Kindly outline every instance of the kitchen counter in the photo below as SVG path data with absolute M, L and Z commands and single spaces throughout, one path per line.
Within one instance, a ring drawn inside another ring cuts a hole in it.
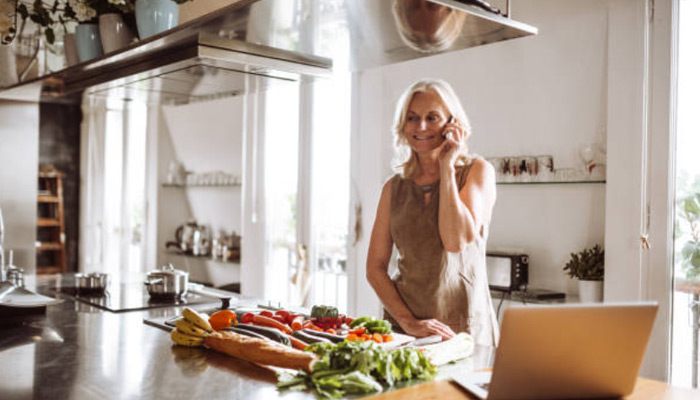
M 36 290 L 44 295 L 64 298 L 64 303 L 49 306 L 45 315 L 26 317 L 21 320 L 0 320 L 0 391 L 2 399 L 130 399 L 134 398 L 183 399 L 238 399 L 266 399 L 280 396 L 286 399 L 315 399 L 313 394 L 300 392 L 279 393 L 276 389 L 275 371 L 205 349 L 173 346 L 166 331 L 142 323 L 144 319 L 178 315 L 180 311 L 178 307 L 114 313 L 58 295 L 50 289 L 58 284 L 56 278 L 41 278 Z M 492 363 L 492 349 L 478 347 L 473 358 L 441 369 L 439 378 L 488 366 Z M 193 306 L 196 309 L 212 309 L 216 303 Z

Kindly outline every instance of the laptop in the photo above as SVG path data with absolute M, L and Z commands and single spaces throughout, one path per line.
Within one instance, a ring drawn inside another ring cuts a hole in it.
M 658 303 L 641 302 L 637 303 L 618 303 L 534 306 L 524 306 L 509 308 L 504 312 L 499 345 L 496 350 L 495 360 L 492 372 L 479 372 L 452 379 L 481 399 L 557 399 L 617 397 L 628 395 L 633 391 L 658 308 Z

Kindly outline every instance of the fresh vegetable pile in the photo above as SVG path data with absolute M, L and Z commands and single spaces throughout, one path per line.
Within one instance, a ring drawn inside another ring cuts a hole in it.
M 392 387 L 397 382 L 416 379 L 421 380 L 431 380 L 436 374 L 436 368 L 420 350 L 409 348 L 404 348 L 387 351 L 373 342 L 356 342 L 346 341 L 338 344 L 324 343 L 315 343 L 306 348 L 320 357 L 313 365 L 311 373 L 300 371 L 295 374 L 284 373 L 278 374 L 278 389 L 283 390 L 315 390 L 320 396 L 335 398 L 353 394 L 364 394 L 383 391 L 384 386 Z

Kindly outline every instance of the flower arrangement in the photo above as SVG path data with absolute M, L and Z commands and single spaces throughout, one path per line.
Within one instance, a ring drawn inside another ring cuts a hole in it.
M 134 0 L 68 0 L 68 7 L 66 11 L 70 16 L 78 22 L 94 22 L 98 16 L 111 13 L 125 14 L 134 11 Z
M 0 39 L 3 44 L 8 44 L 23 31 L 28 19 L 40 27 L 49 44 L 53 43 L 56 37 L 55 28 L 60 27 L 67 31 L 66 24 L 70 22 L 96 22 L 99 15 L 113 13 L 124 14 L 134 12 L 136 0 L 0 0 Z M 177 4 L 182 4 L 193 0 L 171 0 Z M 18 19 L 21 24 L 17 30 Z
M 27 19 L 40 26 L 48 43 L 52 44 L 55 40 L 55 28 L 61 25 L 66 32 L 66 24 L 72 21 L 77 22 L 95 22 L 99 15 L 110 13 L 128 13 L 133 11 L 135 0 L 0 0 L 0 35 L 4 44 L 10 43 L 16 37 L 18 17 L 21 21 L 19 32 L 23 32 Z

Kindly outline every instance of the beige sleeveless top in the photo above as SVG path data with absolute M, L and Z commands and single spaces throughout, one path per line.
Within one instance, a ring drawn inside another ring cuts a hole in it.
M 391 236 L 399 252 L 398 267 L 399 273 L 394 279 L 397 290 L 415 317 L 419 319 L 434 318 L 448 325 L 456 332 L 464 331 L 471 334 L 478 345 L 496 346 L 498 339 L 498 324 L 491 300 L 486 273 L 486 245 L 488 222 L 473 242 L 467 244 L 458 254 L 444 251 L 438 228 L 439 181 L 430 186 L 430 200 L 426 203 L 423 189 L 411 180 L 397 175 L 391 179 Z M 464 186 L 472 164 L 456 169 L 456 180 L 460 189 Z

